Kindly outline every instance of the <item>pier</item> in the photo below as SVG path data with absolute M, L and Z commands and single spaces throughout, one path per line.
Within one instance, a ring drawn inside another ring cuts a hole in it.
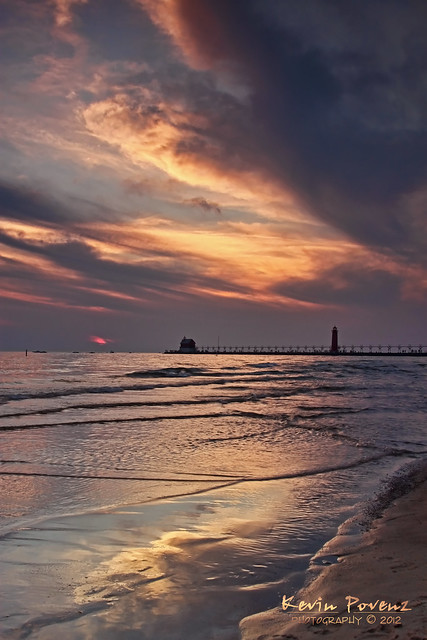
M 202 346 L 189 353 L 223 355 L 221 354 L 253 355 L 263 355 L 274 356 L 278 355 L 287 356 L 332 356 L 336 357 L 345 356 L 349 357 L 354 356 L 377 356 L 385 357 L 390 356 L 423 357 L 427 356 L 427 345 L 420 345 L 416 346 L 410 345 L 361 345 L 357 346 L 353 345 L 350 346 L 340 345 L 335 352 L 324 346 L 292 346 L 217 346 Z M 166 350 L 165 353 L 170 354 L 182 354 L 184 351 L 176 350 Z
M 266 346 L 220 346 L 218 337 L 218 344 L 214 346 L 204 346 L 198 347 L 193 339 L 184 337 L 178 350 L 166 350 L 164 354 L 212 354 L 264 355 L 273 356 L 277 355 L 288 356 L 344 356 L 348 357 L 355 356 L 374 356 L 378 357 L 391 356 L 422 357 L 427 355 L 427 345 L 414 346 L 410 344 L 406 345 L 371 345 L 340 345 L 338 339 L 338 330 L 335 325 L 332 329 L 332 339 L 329 347 L 312 345 Z

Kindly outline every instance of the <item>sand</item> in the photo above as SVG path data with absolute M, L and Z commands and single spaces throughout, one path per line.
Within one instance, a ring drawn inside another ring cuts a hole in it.
M 347 547 L 343 553 L 343 536 L 337 536 L 325 546 L 321 553 L 332 556 L 340 548 L 339 561 L 321 570 L 320 574 L 305 588 L 297 594 L 284 594 L 287 598 L 294 597 L 289 603 L 299 606 L 303 600 L 313 605 L 317 599 L 322 598 L 320 604 L 316 604 L 311 612 L 307 609 L 302 612 L 289 607 L 287 611 L 279 608 L 245 618 L 240 624 L 242 640 L 270 640 L 289 639 L 308 640 L 323 637 L 339 640 L 378 638 L 384 639 L 427 640 L 427 585 L 425 560 L 427 549 L 427 482 L 424 478 L 416 488 L 390 505 L 379 518 L 374 521 L 369 531 L 358 537 L 358 542 Z M 325 604 L 335 605 L 336 609 L 324 612 Z M 380 602 L 388 603 L 400 610 L 387 611 L 388 605 Z M 347 608 L 348 604 L 352 604 L 349 613 Z M 313 618 L 320 623 L 313 625 Z M 346 595 L 354 599 L 346 601 Z

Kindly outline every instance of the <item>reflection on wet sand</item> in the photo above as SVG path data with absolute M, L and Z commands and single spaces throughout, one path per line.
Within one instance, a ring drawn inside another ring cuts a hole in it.
M 310 557 L 336 530 L 323 500 L 333 478 L 327 475 L 316 478 L 317 494 L 313 491 L 313 478 L 259 482 L 219 489 L 212 493 L 134 507 L 127 507 L 117 511 L 53 519 L 45 522 L 37 529 L 23 531 L 4 538 L 0 564 L 7 582 L 7 601 L 3 600 L 4 612 L 19 612 L 3 618 L 5 637 L 19 639 L 30 636 L 39 640 L 53 640 L 60 634 L 62 640 L 117 639 L 119 630 L 129 638 L 135 637 L 153 640 L 160 638 L 206 640 L 206 629 L 221 639 L 234 640 L 238 639 L 238 623 L 245 615 L 277 605 L 284 593 L 301 586 Z M 12 565 L 8 566 L 8 549 L 13 550 Z M 343 498 L 342 509 L 348 508 Z

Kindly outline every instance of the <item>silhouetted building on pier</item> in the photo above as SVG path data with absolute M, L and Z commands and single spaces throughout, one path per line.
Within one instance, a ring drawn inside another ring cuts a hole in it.
M 337 354 L 339 349 L 338 344 L 338 330 L 336 326 L 334 326 L 332 330 L 332 336 L 330 353 Z
M 190 338 L 186 338 L 184 335 L 184 337 L 181 341 L 179 351 L 179 353 L 196 353 L 197 351 L 196 344 L 194 340 Z

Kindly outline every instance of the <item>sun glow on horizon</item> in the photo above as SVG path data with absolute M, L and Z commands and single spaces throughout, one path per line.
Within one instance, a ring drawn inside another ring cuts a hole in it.
M 94 336 L 94 335 L 89 337 L 89 341 L 100 345 L 104 345 L 115 342 L 113 341 L 115 340 L 108 338 L 103 338 L 99 336 Z

